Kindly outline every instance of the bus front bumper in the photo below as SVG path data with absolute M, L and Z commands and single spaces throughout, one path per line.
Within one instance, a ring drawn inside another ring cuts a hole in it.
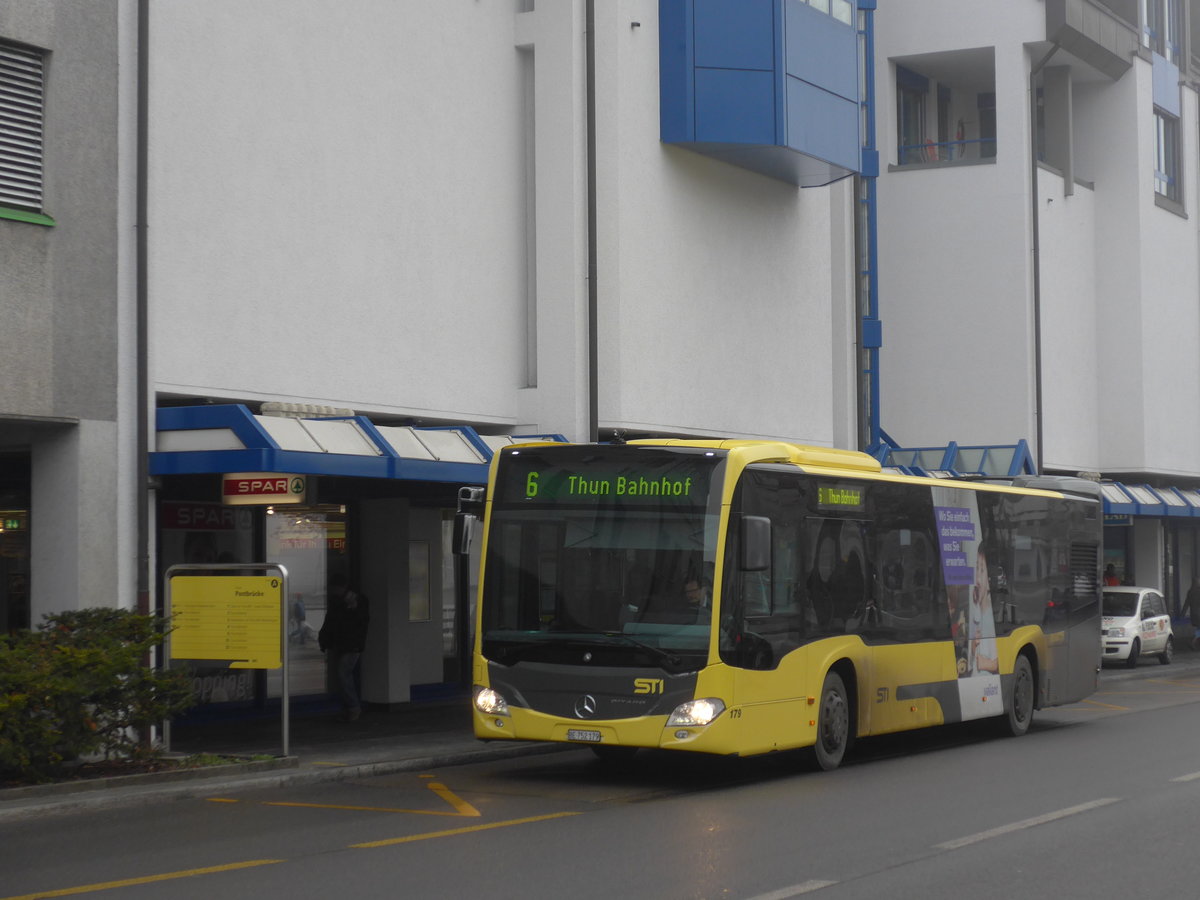
M 729 717 L 727 713 L 719 715 L 707 725 L 668 725 L 669 716 L 654 716 L 615 720 L 584 720 L 566 719 L 512 706 L 507 715 L 487 714 L 473 710 L 474 734 L 480 740 L 509 740 L 555 742 L 597 747 L 628 747 L 669 749 L 725 755 L 736 751 L 729 732 Z

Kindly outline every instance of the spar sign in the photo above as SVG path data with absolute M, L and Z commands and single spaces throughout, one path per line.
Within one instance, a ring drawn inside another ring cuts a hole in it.
M 231 473 L 222 476 L 222 502 L 226 505 L 266 505 L 299 504 L 305 501 L 307 481 L 305 476 L 277 473 Z

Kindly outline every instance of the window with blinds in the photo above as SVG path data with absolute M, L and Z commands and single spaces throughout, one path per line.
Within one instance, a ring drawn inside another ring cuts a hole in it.
M 25 210 L 42 211 L 43 162 L 44 56 L 39 51 L 0 42 L 0 205 Z

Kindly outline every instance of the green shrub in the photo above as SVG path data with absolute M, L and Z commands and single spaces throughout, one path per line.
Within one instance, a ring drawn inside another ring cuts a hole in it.
M 193 700 L 186 672 L 154 670 L 145 664 L 151 649 L 161 643 L 167 629 L 164 619 L 116 609 L 94 608 L 47 615 L 36 631 L 24 631 L 0 640 L 0 775 L 28 780 L 52 778 L 66 762 L 100 754 L 107 758 L 147 758 L 162 752 L 141 738 L 148 728 L 189 708 Z

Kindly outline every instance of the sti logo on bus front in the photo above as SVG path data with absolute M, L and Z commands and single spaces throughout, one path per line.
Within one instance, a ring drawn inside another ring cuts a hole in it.
M 664 693 L 664 681 L 661 679 L 645 678 L 634 679 L 634 694 L 651 694 L 655 693 L 660 694 Z

